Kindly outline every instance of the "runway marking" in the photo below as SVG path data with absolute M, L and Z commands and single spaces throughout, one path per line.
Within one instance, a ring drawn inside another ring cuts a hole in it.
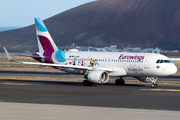
M 3 82 L 5 83 L 0 83 L 0 84 L 11 85 L 42 85 L 40 84 L 35 84 L 23 83 L 15 83 Z
M 169 91 L 176 92 L 180 92 L 180 89 L 140 89 L 138 90 L 142 90 L 146 91 L 144 90 L 149 91 Z

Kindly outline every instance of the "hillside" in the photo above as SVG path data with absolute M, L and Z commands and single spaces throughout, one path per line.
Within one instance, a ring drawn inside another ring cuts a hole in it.
M 127 47 L 139 47 L 146 48 L 147 43 L 151 47 L 157 47 L 163 49 L 176 49 L 180 50 L 180 0 L 115 0 L 98 0 L 100 1 L 91 2 L 69 10 L 54 16 L 44 21 L 53 38 L 55 42 L 58 46 L 69 45 L 72 43 L 76 43 L 76 45 L 91 46 L 105 46 L 117 44 L 120 48 Z M 34 25 L 32 25 L 27 27 L 16 30 L 8 31 L 4 32 L 0 32 L 0 51 L 2 46 L 6 46 L 10 51 L 37 50 L 37 44 Z

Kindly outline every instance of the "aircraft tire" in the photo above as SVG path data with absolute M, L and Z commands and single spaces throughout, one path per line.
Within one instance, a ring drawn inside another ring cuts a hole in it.
M 115 83 L 116 85 L 120 85 L 120 79 L 116 79 Z
M 125 83 L 124 79 L 116 79 L 115 84 L 118 85 L 124 85 Z
M 151 87 L 153 88 L 157 88 L 157 84 L 152 84 Z
M 89 80 L 84 80 L 83 82 L 83 86 L 92 86 L 92 82 L 87 81 Z
M 88 81 L 86 80 L 83 81 L 83 86 L 87 86 L 88 85 Z
M 120 85 L 124 85 L 125 83 L 124 79 L 121 79 L 120 81 Z

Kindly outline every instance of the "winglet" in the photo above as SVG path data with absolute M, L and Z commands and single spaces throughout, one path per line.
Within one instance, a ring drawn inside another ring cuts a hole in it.
M 156 50 L 157 54 L 160 54 L 158 48 L 156 46 Z
M 6 49 L 7 48 L 3 47 L 5 52 L 7 56 L 10 61 L 14 61 L 11 57 L 9 53 Z

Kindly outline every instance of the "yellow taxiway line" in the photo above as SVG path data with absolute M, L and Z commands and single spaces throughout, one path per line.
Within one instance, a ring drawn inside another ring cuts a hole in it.
M 180 92 L 180 89 L 140 89 L 138 90 L 151 91 L 169 91 L 176 92 Z
M 0 84 L 11 85 L 42 85 L 40 84 L 36 84 L 24 83 L 15 83 L 3 82 L 4 83 L 0 83 Z

